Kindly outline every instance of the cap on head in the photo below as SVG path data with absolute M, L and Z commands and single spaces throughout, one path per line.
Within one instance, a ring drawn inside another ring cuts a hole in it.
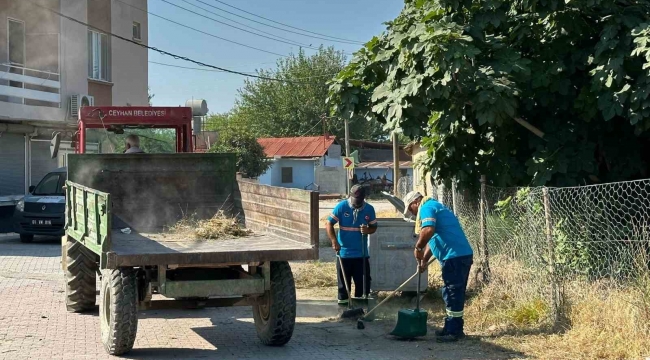
M 403 201 L 405 207 L 404 212 L 404 216 L 408 216 L 410 212 L 409 208 L 412 203 L 418 199 L 422 197 L 422 196 L 419 192 L 415 191 L 411 191 L 404 196 Z
M 352 205 L 356 207 L 360 207 L 363 205 L 365 197 L 365 190 L 363 186 L 359 185 L 355 185 L 351 188 L 350 193 L 350 197 Z

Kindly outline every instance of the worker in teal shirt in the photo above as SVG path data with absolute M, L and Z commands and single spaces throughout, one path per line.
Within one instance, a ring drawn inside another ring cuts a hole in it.
M 421 264 L 420 271 L 424 271 L 423 265 L 433 256 L 441 263 L 443 284 L 442 295 L 445 302 L 447 316 L 442 330 L 436 333 L 438 342 L 451 342 L 459 340 L 465 336 L 463 330 L 464 324 L 463 315 L 466 290 L 470 269 L 473 262 L 473 251 L 457 218 L 449 209 L 435 199 L 422 196 L 419 192 L 412 191 L 405 196 L 403 201 L 405 206 L 404 215 L 416 214 L 415 233 L 419 234 L 414 253 L 416 260 Z
M 351 284 L 351 278 L 355 282 L 355 297 L 360 298 L 364 293 L 369 295 L 371 283 L 368 245 L 363 236 L 375 233 L 377 226 L 377 221 L 374 208 L 369 204 L 365 202 L 365 190 L 361 185 L 356 185 L 351 188 L 349 198 L 340 202 L 333 210 L 329 216 L 326 225 L 327 234 L 332 243 L 332 247 L 340 256 L 346 278 L 344 282 L 340 264 L 337 260 L 338 300 L 340 305 L 347 305 L 348 297 L 346 283 Z M 339 232 L 337 236 L 334 230 L 335 223 L 339 223 Z M 363 283 L 364 265 L 365 267 L 365 293 L 363 289 Z

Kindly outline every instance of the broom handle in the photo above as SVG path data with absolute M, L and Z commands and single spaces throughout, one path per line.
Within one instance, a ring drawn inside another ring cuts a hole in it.
M 415 274 L 414 274 L 405 281 L 386 298 L 377 305 L 367 313 L 364 316 L 364 318 L 368 316 L 383 304 L 390 299 L 416 276 L 420 274 L 418 269 Z M 427 264 L 427 267 L 432 264 L 435 259 L 433 256 Z
M 342 259 L 339 254 L 339 252 L 337 252 L 336 256 L 337 256 L 341 270 L 341 272 L 344 282 L 348 296 L 348 309 L 351 309 L 351 296 L 350 294 L 351 290 L 348 284 L 343 264 Z
M 418 261 L 418 265 L 416 271 L 418 275 L 417 287 L 416 294 L 416 311 L 419 315 L 420 305 L 420 294 L 421 278 L 420 267 L 421 261 Z

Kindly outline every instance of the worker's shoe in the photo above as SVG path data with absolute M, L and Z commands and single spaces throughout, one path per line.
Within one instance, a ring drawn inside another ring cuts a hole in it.
M 448 335 L 448 333 L 446 329 L 444 327 L 443 329 L 435 331 L 435 336 L 438 337 L 444 336 Z
M 462 331 L 461 333 L 455 334 L 449 334 L 449 333 L 439 336 L 436 337 L 436 341 L 440 343 L 447 343 L 456 342 L 462 339 L 466 336 L 465 335 Z

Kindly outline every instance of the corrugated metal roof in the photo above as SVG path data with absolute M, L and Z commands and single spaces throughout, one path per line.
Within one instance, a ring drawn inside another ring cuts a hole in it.
M 355 165 L 356 168 L 373 169 L 378 169 L 393 168 L 393 162 L 362 162 Z M 402 168 L 412 168 L 413 163 L 411 162 L 413 161 L 400 161 L 400 163 L 399 167 Z
M 276 138 L 261 138 L 257 139 L 258 143 L 263 147 L 268 158 L 279 157 L 292 157 L 296 158 L 313 157 L 320 157 L 324 156 L 329 148 L 335 141 L 335 137 L 331 136 L 327 138 L 324 136 L 319 136 L 315 137 L 298 137 Z

